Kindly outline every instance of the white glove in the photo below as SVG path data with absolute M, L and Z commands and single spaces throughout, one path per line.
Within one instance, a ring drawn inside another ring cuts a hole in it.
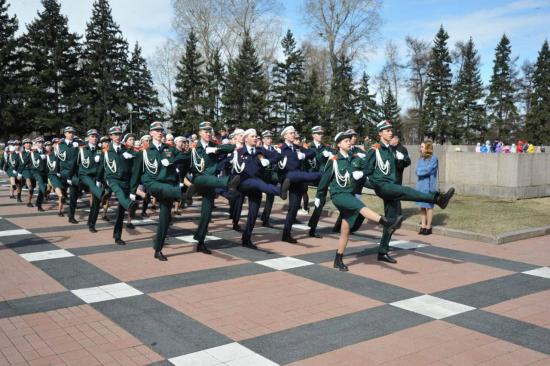
M 322 155 L 327 158 L 329 158 L 333 156 L 333 155 L 330 151 L 326 150 L 322 152 Z
M 166 159 L 162 159 L 161 162 L 162 165 L 166 167 L 170 165 L 169 161 Z
M 102 188 L 102 183 L 100 181 L 96 181 L 96 187 L 101 188 Z
M 305 158 L 305 154 L 299 151 L 297 152 L 297 156 L 299 160 L 303 160 Z
M 366 155 L 365 153 L 359 153 L 355 154 L 360 158 L 363 159 L 367 156 Z
M 260 161 L 263 167 L 266 167 L 270 165 L 270 163 L 268 159 L 261 159 Z
M 12 172 L 13 174 L 17 174 L 17 171 L 16 170 L 12 170 Z
M 46 155 L 44 154 L 40 154 L 40 158 L 43 160 L 47 159 L 46 158 Z
M 360 200 L 361 200 L 361 194 L 355 194 L 355 197 Z
M 218 149 L 217 147 L 206 147 L 205 151 L 206 151 L 207 154 L 216 153 Z
M 354 179 L 357 180 L 361 179 L 362 178 L 364 174 L 363 171 L 354 171 L 352 174 Z
M 397 150 L 396 155 L 397 160 L 403 160 L 405 156 L 399 151 L 398 152 Z
M 94 161 L 97 163 L 99 163 L 100 159 L 100 157 L 101 156 L 97 155 L 94 157 Z
M 176 171 L 179 175 L 180 172 L 179 168 L 176 168 Z
M 17 179 L 21 179 L 22 178 L 22 174 L 18 173 L 17 175 Z
M 280 148 L 276 147 L 273 147 L 273 148 L 276 152 L 280 154 L 281 152 Z
M 131 159 L 135 157 L 131 154 L 127 152 L 125 152 L 122 154 L 125 159 Z
M 71 179 L 67 179 L 67 181 L 66 181 L 68 185 L 72 185 L 72 183 Z
M 317 209 L 320 205 L 320 200 L 319 198 L 315 198 L 314 203 L 315 207 L 317 207 Z
M 77 147 L 79 147 L 79 144 L 76 142 L 74 142 L 73 141 L 72 146 L 76 148 Z
M 136 195 L 134 194 L 130 194 L 129 196 L 130 200 L 135 201 L 136 199 Z
M 60 173 L 56 173 L 57 178 L 58 177 L 61 177 Z

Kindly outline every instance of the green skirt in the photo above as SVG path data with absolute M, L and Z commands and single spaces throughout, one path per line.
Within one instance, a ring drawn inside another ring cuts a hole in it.
M 48 174 L 48 179 L 51 185 L 54 189 L 58 188 L 63 189 L 64 187 L 59 177 L 55 174 Z
M 339 211 L 341 215 L 342 219 L 346 220 L 350 228 L 354 226 L 355 222 L 360 214 L 360 210 L 366 205 L 358 199 L 351 193 L 338 193 L 330 196 L 333 203 Z

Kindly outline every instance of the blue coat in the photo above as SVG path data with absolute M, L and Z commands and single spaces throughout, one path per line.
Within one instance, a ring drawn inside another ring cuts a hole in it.
M 416 170 L 417 179 L 416 190 L 426 193 L 431 192 L 435 192 L 437 189 L 438 160 L 437 156 L 433 155 L 430 159 L 425 159 L 421 158 L 417 161 Z M 417 205 L 422 208 L 433 208 L 433 204 L 417 202 Z
M 279 160 L 279 155 L 275 151 L 271 151 L 262 147 L 258 147 L 254 148 L 255 152 L 253 155 L 249 154 L 248 150 L 249 149 L 245 146 L 237 150 L 238 164 L 240 165 L 244 163 L 244 169 L 240 174 L 242 180 L 255 177 L 256 178 L 263 178 L 265 175 L 265 167 L 261 166 L 260 155 L 265 159 L 269 160 L 270 164 L 276 164 Z M 233 169 L 233 174 L 237 173 Z

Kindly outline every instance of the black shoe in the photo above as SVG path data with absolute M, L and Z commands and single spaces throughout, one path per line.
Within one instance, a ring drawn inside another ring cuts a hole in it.
M 428 228 L 424 229 L 424 235 L 431 235 L 432 233 L 432 228 L 426 229 Z
M 206 246 L 204 242 L 199 242 L 197 246 L 197 252 L 201 252 L 207 254 L 212 254 L 211 250 Z
M 388 254 L 383 254 L 379 253 L 377 259 L 379 260 L 377 261 L 382 261 L 394 264 L 398 262 L 392 257 Z
M 394 234 L 393 233 L 397 228 L 401 226 L 401 224 L 404 219 L 405 218 L 401 215 L 400 215 L 396 218 L 387 218 L 383 216 L 380 217 L 379 223 L 387 229 L 389 230 L 390 234 Z
M 71 218 L 68 219 L 68 222 L 72 224 L 78 224 L 78 221 L 75 219 L 71 217 Z
M 453 195 L 454 195 L 455 191 L 454 187 L 452 187 L 445 193 L 436 193 L 436 203 L 441 209 L 445 209 Z
M 316 234 L 314 230 L 310 230 L 309 233 L 309 237 L 320 238 L 322 238 L 322 236 L 318 234 Z
M 130 219 L 131 218 L 135 218 L 135 213 L 139 205 L 137 201 L 131 201 L 130 205 L 128 209 Z
M 102 218 L 102 220 L 109 222 L 110 220 L 108 216 L 107 215 L 103 215 Z
M 272 224 L 268 223 L 264 223 L 266 222 L 262 223 L 263 228 L 264 227 L 271 228 L 275 228 Z
M 288 191 L 290 187 L 291 182 L 290 181 L 287 177 L 283 182 L 281 186 L 281 199 L 286 200 L 288 196 Z
M 229 181 L 228 186 L 229 191 L 233 191 L 233 192 L 237 191 L 237 187 L 239 186 L 240 182 L 240 176 L 238 175 L 236 175 Z
M 243 232 L 242 227 L 241 229 L 240 225 L 236 224 L 233 224 L 233 230 L 237 231 L 238 232 Z
M 298 241 L 296 239 L 289 235 L 290 236 L 284 236 L 282 237 L 282 241 L 294 244 L 298 243 Z
M 142 218 L 148 218 L 149 216 L 150 215 L 145 212 L 142 212 L 141 215 Z
M 64 217 L 64 213 L 62 212 L 58 212 L 57 215 L 57 216 L 61 217 Z
M 96 231 L 95 227 L 91 226 L 90 228 L 89 226 L 89 231 L 92 233 L 97 233 L 97 229 Z
M 126 245 L 126 242 L 123 240 L 119 238 L 117 239 L 115 239 L 115 243 L 118 245 Z
M 135 225 L 131 223 L 127 223 L 126 226 L 128 229 L 135 229 Z
M 40 212 L 45 212 L 45 208 L 44 210 L 42 206 L 37 206 L 37 210 Z
M 424 232 L 425 228 L 420 228 L 418 234 L 420 235 L 424 235 Z
M 336 253 L 336 254 L 333 266 L 334 268 L 338 268 L 341 271 L 347 271 L 349 270 L 347 266 L 343 262 L 343 254 Z
M 30 208 L 34 207 L 32 203 L 27 203 L 27 205 L 26 206 Z
M 247 248 L 254 249 L 258 249 L 258 247 L 249 240 L 242 242 L 242 246 Z
M 15 197 L 16 196 L 12 195 L 8 197 L 11 199 L 15 199 Z
M 160 251 L 155 251 L 154 258 L 158 259 L 160 261 L 166 261 L 169 259 Z

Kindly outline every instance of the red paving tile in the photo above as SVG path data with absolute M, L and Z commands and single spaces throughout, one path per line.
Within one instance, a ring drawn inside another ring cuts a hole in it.
M 0 244 L 0 301 L 10 300 L 15 299 L 58 292 L 64 291 L 66 289 L 45 273 L 9 249 Z
M 515 319 L 533 324 L 550 329 L 550 290 L 547 290 L 507 301 L 487 307 L 484 310 Z
M 105 228 L 97 228 L 98 232 L 93 234 L 88 231 L 88 229 L 82 229 L 66 231 L 60 231 L 44 233 L 37 233 L 36 235 L 64 249 L 88 247 L 88 246 L 107 245 L 114 245 L 113 232 L 113 227 L 110 226 Z M 132 230 L 123 228 L 122 237 L 130 246 L 132 242 L 153 239 L 154 233 L 150 230 L 139 226 Z
M 267 273 L 183 288 L 158 293 L 151 295 L 157 299 L 237 341 L 270 333 L 362 310 L 381 305 L 378 301 L 283 272 Z
M 153 258 L 154 252 L 152 248 L 146 248 L 117 252 L 102 253 L 84 256 L 80 257 L 116 277 L 122 281 L 130 281 L 134 280 L 202 270 L 246 263 L 248 261 L 214 251 L 212 255 L 208 255 L 194 252 L 194 246 L 189 244 L 175 244 L 164 247 L 163 252 L 169 259 L 167 262 L 161 262 Z
M 550 356 L 521 347 L 483 334 L 441 321 L 432 322 L 410 328 L 382 337 L 352 345 L 313 357 L 289 364 L 295 366 L 378 365 L 402 365 L 407 366 L 422 365 L 458 365 L 462 366 L 473 365 L 525 365 L 535 362 L 550 363 Z
M 107 364 L 112 365 L 144 365 L 163 360 L 160 356 L 144 345 L 134 337 L 88 305 L 83 305 L 59 310 L 0 319 L 0 365 L 51 365 L 56 364 L 86 366 Z

